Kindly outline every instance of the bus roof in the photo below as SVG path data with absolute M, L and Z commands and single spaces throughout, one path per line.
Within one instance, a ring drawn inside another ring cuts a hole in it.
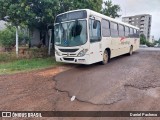
M 106 19 L 110 21 L 118 23 L 126 26 L 134 28 L 139 30 L 139 28 L 129 24 L 116 20 L 115 19 L 102 14 L 89 9 L 76 9 L 78 10 L 73 10 L 62 13 L 57 15 L 57 16 L 68 13 L 78 11 L 85 10 L 90 14 L 101 18 Z

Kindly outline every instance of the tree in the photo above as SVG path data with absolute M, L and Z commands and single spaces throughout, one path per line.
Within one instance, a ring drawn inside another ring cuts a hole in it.
M 102 7 L 103 0 L 71 0 L 73 1 L 73 5 L 74 5 L 73 9 L 89 9 L 99 12 L 101 11 Z
M 102 4 L 102 0 L 80 0 L 78 1 L 72 0 L 30 0 L 7 0 L 0 0 L 0 19 L 7 21 L 11 23 L 16 26 L 25 25 L 27 25 L 30 29 L 35 28 L 36 28 L 43 32 L 47 33 L 48 29 L 47 29 L 49 25 L 53 25 L 56 15 L 60 13 L 75 9 L 80 9 L 87 8 L 92 9 L 98 12 L 101 10 Z
M 9 22 L 10 22 L 15 25 L 19 25 L 24 24 L 29 26 L 30 27 L 36 27 L 39 29 L 44 29 L 46 30 L 48 25 L 54 23 L 55 16 L 60 13 L 75 9 L 84 9 L 86 8 L 94 10 L 98 12 L 100 12 L 102 8 L 102 0 L 81 0 L 77 1 L 73 0 L 34 0 L 6 0 L 0 0 L 0 19 L 4 20 L 6 21 L 5 17 L 10 18 L 6 20 Z
M 4 30 L 0 31 L 0 43 L 3 47 L 8 48 L 9 48 L 15 45 L 15 37 L 16 39 L 15 34 L 15 30 L 12 26 L 12 28 L 7 28 Z
M 113 5 L 111 1 L 110 0 L 105 2 L 104 1 L 105 7 L 103 10 L 102 6 L 103 0 L 0 0 L 0 19 L 10 22 L 12 25 L 19 26 L 27 25 L 30 28 L 28 29 L 36 28 L 40 31 L 48 35 L 48 27 L 51 25 L 53 25 L 55 18 L 57 14 L 65 12 L 70 10 L 79 9 L 86 9 L 84 8 L 95 10 L 93 11 L 101 12 L 106 15 L 113 17 L 113 18 L 121 16 L 116 12 L 120 11 L 120 7 L 117 5 Z
M 119 17 L 121 16 L 117 13 L 121 10 L 119 5 L 113 5 L 111 0 L 107 0 L 109 1 L 104 2 L 105 7 L 103 8 L 101 13 L 108 16 L 114 18 Z
M 159 37 L 158 43 L 160 44 L 160 39 Z
M 140 37 L 140 44 L 146 44 L 146 38 L 144 34 L 141 34 Z
M 0 31 L 0 45 L 1 45 L 6 48 L 11 48 L 15 46 L 16 42 L 16 28 L 12 26 L 8 25 L 7 25 L 6 29 Z M 30 39 L 25 35 L 23 33 L 20 29 L 18 30 L 19 36 L 19 42 L 22 43 L 20 42 L 24 41 L 24 36 L 26 41 L 27 40 Z

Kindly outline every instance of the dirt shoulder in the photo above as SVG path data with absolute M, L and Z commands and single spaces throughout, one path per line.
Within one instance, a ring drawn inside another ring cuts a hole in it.
M 148 51 L 139 51 L 134 54 L 131 57 L 127 56 L 123 56 L 116 58 L 111 61 L 109 65 L 104 66 L 97 64 L 89 66 L 71 66 L 69 65 L 29 72 L 16 74 L 12 75 L 0 75 L 0 110 L 3 111 L 118 111 L 136 111 L 140 110 L 147 111 L 159 111 L 160 107 L 160 56 L 160 52 Z M 47 118 L 53 120 L 98 120 L 130 120 L 130 118 Z M 114 102 L 105 102 L 113 98 L 114 98 L 113 94 L 118 95 L 118 99 Z M 71 102 L 71 96 L 78 93 L 78 98 Z M 153 118 L 136 118 L 134 120 L 150 120 Z M 111 77 L 112 75 L 113 77 L 111 82 L 106 76 L 109 72 Z M 113 74 L 115 70 L 119 73 Z M 112 72 L 107 70 L 111 68 Z M 121 77 L 121 73 L 125 74 Z M 91 97 L 95 97 L 94 99 L 90 99 Z M 103 101 L 103 97 L 107 100 Z M 121 83 L 128 83 L 126 84 L 119 84 Z M 108 87 L 112 87 L 109 90 Z M 134 69 L 129 69 L 131 67 Z M 97 76 L 96 74 L 100 74 Z
M 0 109 L 1 111 L 10 110 L 20 110 L 24 111 L 26 110 L 31 111 L 41 110 L 39 111 L 53 110 L 55 109 L 54 106 L 56 99 L 57 93 L 55 89 L 54 90 L 55 84 L 52 77 L 59 73 L 67 70 L 72 68 L 74 66 L 67 65 L 63 65 L 65 66 L 59 66 L 57 67 L 40 70 L 30 72 L 26 72 L 10 75 L 1 75 L 0 78 L 0 99 L 1 97 L 0 104 Z

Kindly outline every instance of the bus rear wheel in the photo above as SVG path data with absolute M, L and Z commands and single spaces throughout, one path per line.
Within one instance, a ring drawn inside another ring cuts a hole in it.
M 133 53 L 133 46 L 130 47 L 129 55 L 131 56 Z
M 105 50 L 103 54 L 103 61 L 101 63 L 104 65 L 108 63 L 109 61 L 109 55 L 107 50 Z

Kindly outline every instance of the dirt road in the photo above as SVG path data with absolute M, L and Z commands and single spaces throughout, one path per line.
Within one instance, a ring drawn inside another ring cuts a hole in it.
M 160 107 L 160 52 L 156 51 L 147 51 L 141 50 L 130 56 L 122 56 L 112 59 L 110 63 L 104 66 L 97 64 L 92 65 L 88 66 L 81 65 L 73 68 L 68 66 L 60 67 L 38 71 L 31 72 L 27 73 L 23 73 L 12 75 L 6 75 L 0 76 L 0 111 L 13 111 L 17 110 L 21 111 L 159 111 Z M 49 118 L 47 119 L 64 120 L 85 120 L 83 119 L 92 120 L 126 120 L 131 119 L 140 120 L 145 119 L 149 120 L 154 118 L 88 118 Z M 74 94 L 77 98 L 72 103 L 70 99 Z M 57 75 L 55 75 L 60 72 L 63 72 Z

